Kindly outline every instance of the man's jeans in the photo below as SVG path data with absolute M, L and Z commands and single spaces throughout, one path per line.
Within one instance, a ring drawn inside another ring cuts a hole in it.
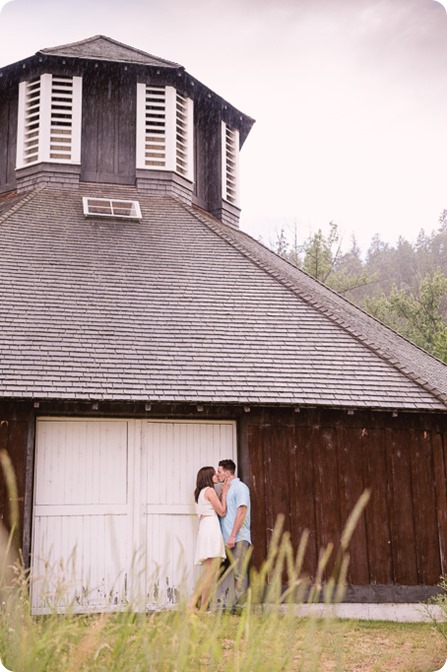
M 231 609 L 237 606 L 242 606 L 248 586 L 248 575 L 246 563 L 246 555 L 250 545 L 248 541 L 238 541 L 233 549 L 227 549 L 227 559 L 224 570 L 226 572 L 230 566 L 232 568 L 219 585 L 216 596 L 217 600 L 217 607 L 224 609 Z

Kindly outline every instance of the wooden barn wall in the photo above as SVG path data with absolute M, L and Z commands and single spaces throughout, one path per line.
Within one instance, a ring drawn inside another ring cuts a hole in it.
M 18 90 L 16 87 L 11 97 L 0 93 L 0 193 L 8 192 L 16 188 L 16 179 L 15 175 L 16 159 L 17 108 L 18 106 Z
M 11 461 L 15 476 L 17 486 L 19 518 L 19 536 L 23 541 L 25 529 L 25 504 L 27 487 L 28 459 L 28 452 L 27 448 L 32 437 L 34 422 L 32 415 L 28 412 L 13 412 L 0 406 L 0 450 L 7 453 Z M 7 484 L 3 470 L 0 467 L 0 522 L 10 531 L 12 494 Z
M 132 75 L 125 76 L 121 71 L 117 73 L 106 68 L 85 72 L 83 79 L 83 114 L 81 152 L 81 180 L 89 182 L 135 184 L 136 146 L 136 77 Z
M 304 529 L 311 530 L 304 570 L 312 576 L 315 570 L 320 549 L 330 542 L 338 542 L 344 525 L 358 498 L 365 488 L 371 488 L 371 499 L 352 538 L 349 583 L 355 586 L 436 586 L 442 573 L 447 572 L 447 416 L 442 414 L 401 414 L 360 412 L 349 416 L 345 411 L 276 409 L 252 409 L 246 413 L 242 407 L 205 407 L 200 414 L 195 406 L 154 406 L 146 414 L 141 405 L 103 404 L 94 412 L 91 404 L 53 404 L 44 402 L 38 409 L 30 402 L 10 403 L 1 402 L 0 407 L 0 448 L 8 451 L 16 472 L 24 556 L 30 549 L 32 507 L 34 427 L 36 415 L 50 415 L 104 417 L 142 417 L 202 419 L 209 418 L 235 419 L 238 423 L 238 464 L 241 477 L 252 489 L 252 533 L 254 545 L 254 562 L 259 564 L 265 557 L 273 528 L 278 515 L 284 513 L 286 526 L 296 546 Z M 10 512 L 10 496 L 0 473 L 0 520 L 8 524 Z M 389 596 L 376 591 L 375 596 L 386 600 Z M 375 597 L 365 592 L 364 599 Z
M 195 143 L 195 183 L 194 187 L 197 204 L 212 212 L 220 210 L 222 202 L 221 144 L 221 121 L 218 111 L 210 106 L 205 100 L 199 100 L 195 105 L 194 111 L 195 117 L 195 129 L 194 133 Z
M 338 543 L 345 523 L 361 493 L 367 488 L 371 488 L 371 499 L 351 540 L 349 582 L 354 585 L 386 584 L 435 586 L 447 568 L 446 551 L 447 529 L 446 422 L 443 416 L 393 415 L 389 413 L 361 413 L 349 415 L 345 412 L 303 411 L 299 412 L 274 410 L 254 413 L 244 420 L 241 430 L 241 449 L 246 455 L 244 461 L 245 479 L 252 489 L 254 560 L 258 565 L 265 556 L 277 515 L 285 514 L 285 528 L 289 530 L 296 546 L 304 529 L 311 531 L 305 562 L 305 573 L 314 574 L 320 550 L 330 542 Z

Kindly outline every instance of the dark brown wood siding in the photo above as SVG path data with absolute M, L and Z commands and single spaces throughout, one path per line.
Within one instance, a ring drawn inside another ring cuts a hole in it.
M 136 159 L 136 76 L 121 72 L 117 74 L 113 71 L 99 66 L 96 70 L 85 72 L 83 80 L 83 110 L 81 156 L 81 180 L 89 182 L 135 184 Z
M 29 426 L 27 421 L 23 419 L 8 419 L 2 418 L 0 421 L 0 450 L 6 451 L 12 463 L 14 469 L 18 493 L 18 500 L 20 520 L 19 536 L 22 538 L 24 527 L 24 511 L 26 468 L 27 439 Z M 5 474 L 0 469 L 0 519 L 7 529 L 10 530 L 11 503 L 12 494 L 6 483 Z
M 446 569 L 447 503 L 445 420 L 443 416 L 430 415 L 422 416 L 401 414 L 396 418 L 390 413 L 360 413 L 349 415 L 343 411 L 303 411 L 297 412 L 266 411 L 252 413 L 247 423 L 247 448 L 250 460 L 250 473 L 245 477 L 252 490 L 254 559 L 257 565 L 264 559 L 275 520 L 279 512 L 285 515 L 285 528 L 290 530 L 295 548 L 304 529 L 311 531 L 304 569 L 308 574 L 314 574 L 320 550 L 330 542 L 339 543 L 342 530 L 361 493 L 368 487 L 371 491 L 371 499 L 354 533 L 350 546 L 349 582 L 354 585 L 383 584 L 435 586 Z
M 211 106 L 207 100 L 202 98 L 194 104 L 194 126 L 195 152 L 194 163 L 195 167 L 194 190 L 197 204 L 213 213 L 218 211 L 221 207 L 222 197 L 222 169 L 221 164 L 222 160 L 221 143 L 221 120 L 218 110 Z
M 359 412 L 351 415 L 344 411 L 327 410 L 261 409 L 251 408 L 250 413 L 239 407 L 206 407 L 199 414 L 195 406 L 153 406 L 149 414 L 138 404 L 100 404 L 98 411 L 92 411 L 91 404 L 55 404 L 43 401 L 38 409 L 31 403 L 0 403 L 0 448 L 6 449 L 11 457 L 17 476 L 24 551 L 29 551 L 32 513 L 32 467 L 35 415 L 89 416 L 93 417 L 222 418 L 238 420 L 239 464 L 241 478 L 250 486 L 252 501 L 252 534 L 254 546 L 253 562 L 260 564 L 266 556 L 273 528 L 279 514 L 284 514 L 285 529 L 290 532 L 295 548 L 305 528 L 311 531 L 303 570 L 310 575 L 314 575 L 320 550 L 330 542 L 338 544 L 342 530 L 360 494 L 368 487 L 371 491 L 370 501 L 354 533 L 350 546 L 349 583 L 354 586 L 436 586 L 441 575 L 447 571 L 447 416 L 440 414 L 400 414 Z M 3 477 L 0 473 L 0 520 L 9 521 L 10 501 Z
M 4 93 L 0 95 L 0 193 L 11 191 L 16 188 L 16 180 L 15 173 L 17 145 L 16 146 L 17 126 L 18 94 L 18 87 L 15 87 L 8 95 Z

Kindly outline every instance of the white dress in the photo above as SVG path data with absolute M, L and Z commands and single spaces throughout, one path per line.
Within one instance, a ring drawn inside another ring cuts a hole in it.
M 205 498 L 205 493 L 208 488 L 204 488 L 200 491 L 196 508 L 196 512 L 199 517 L 199 527 L 195 555 L 195 564 L 202 564 L 205 559 L 212 558 L 226 558 L 224 542 L 217 513 L 208 499 Z

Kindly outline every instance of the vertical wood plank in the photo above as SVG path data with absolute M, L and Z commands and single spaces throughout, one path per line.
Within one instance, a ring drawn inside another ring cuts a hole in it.
M 318 558 L 315 501 L 315 485 L 313 451 L 313 447 L 315 443 L 315 434 L 318 430 L 312 427 L 303 426 L 297 421 L 295 428 L 295 442 L 291 462 L 291 474 L 293 481 L 291 493 L 292 530 L 294 539 L 299 540 L 305 529 L 310 533 L 302 570 L 310 576 L 315 576 Z
M 10 138 L 9 127 L 12 126 L 9 115 L 10 110 L 9 107 L 9 100 L 7 99 L 5 94 L 3 94 L 2 104 L 0 104 L 0 147 L 2 147 L 2 152 L 0 156 L 0 184 L 5 185 L 9 182 L 9 167 L 7 159 L 8 155 L 13 153 L 12 148 L 10 145 Z M 15 125 L 17 127 L 17 121 Z
M 249 424 L 247 427 L 247 445 L 251 469 L 249 486 L 251 494 L 251 529 L 253 545 L 253 552 L 252 559 L 255 566 L 259 567 L 265 559 L 267 551 L 267 530 L 265 477 L 264 456 L 264 436 L 267 429 L 260 425 L 255 425 Z
M 414 508 L 414 515 L 418 578 L 418 583 L 425 585 L 435 585 L 439 580 L 441 574 L 440 551 L 437 530 L 436 508 L 435 478 L 433 463 L 433 452 L 431 442 L 431 433 L 427 431 L 409 431 Z
M 440 552 L 440 562 L 441 574 L 447 573 L 447 474 L 445 454 L 445 436 L 437 432 L 433 432 L 432 437 L 433 461 L 435 478 L 434 483 L 436 505 L 437 527 L 438 540 Z
M 0 469 L 0 521 L 2 521 L 5 526 L 9 527 L 9 515 L 8 496 L 6 482 L 4 477 L 3 470 Z M 0 419 L 0 450 L 8 451 L 9 422 L 5 419 Z
M 272 481 L 272 453 L 271 449 L 272 439 L 272 429 L 269 416 L 266 412 L 262 429 L 262 441 L 261 445 L 262 449 L 263 470 L 264 484 L 264 495 L 265 517 L 266 552 L 268 553 L 273 531 L 275 520 L 273 505 L 272 489 L 275 487 Z
M 358 500 L 365 489 L 363 455 L 361 438 L 362 430 L 357 428 L 348 428 L 340 426 L 337 429 L 337 440 L 339 475 L 341 526 L 344 527 Z M 356 585 L 364 585 L 369 583 L 369 566 L 365 517 L 363 513 L 354 532 L 349 547 L 350 562 L 348 579 L 350 583 Z
M 380 428 L 363 427 L 360 431 L 359 439 L 363 447 L 363 453 L 365 457 L 365 486 L 371 489 L 371 498 L 365 513 L 367 541 L 368 546 L 370 581 L 375 584 L 387 584 L 393 582 L 393 565 L 391 549 L 390 508 L 389 503 L 390 489 L 385 437 L 384 430 Z
M 284 531 L 291 531 L 291 511 L 289 485 L 290 466 L 289 461 L 294 442 L 294 434 L 293 427 L 286 425 L 273 425 L 271 429 L 271 438 L 270 449 L 271 453 L 270 466 L 271 469 L 268 481 L 270 485 L 270 495 L 272 502 L 272 508 L 273 524 L 275 525 L 279 515 L 284 516 Z
M 22 543 L 22 537 L 24 514 L 25 485 L 26 471 L 26 454 L 28 425 L 25 421 L 15 420 L 0 420 L 0 449 L 5 450 L 10 458 L 16 480 L 17 492 L 17 504 L 19 512 L 19 528 L 17 532 L 17 542 Z M 0 469 L 0 518 L 9 530 L 11 511 L 11 494 L 9 491 L 4 477 L 3 470 Z
M 418 581 L 417 566 L 415 529 L 414 522 L 414 506 L 412 486 L 410 451 L 408 444 L 408 436 L 407 432 L 396 429 L 387 428 L 386 433 L 387 456 L 390 478 L 389 482 L 392 487 L 390 500 L 391 546 L 393 558 L 394 574 L 394 580 L 397 584 L 406 585 L 416 585 Z
M 0 163 L 0 181 L 4 191 L 12 190 L 16 185 L 16 176 L 15 171 L 16 165 L 17 120 L 18 110 L 18 96 L 12 94 L 8 100 L 7 94 L 3 91 L 0 109 L 0 146 L 2 153 Z
M 129 76 L 119 82 L 117 118 L 117 140 L 115 154 L 115 169 L 118 175 L 128 177 L 129 181 L 135 176 L 136 156 L 136 145 L 135 141 L 136 133 L 136 77 Z
M 21 544 L 21 537 L 23 530 L 26 472 L 26 455 L 28 428 L 28 424 L 26 421 L 16 420 L 9 423 L 8 450 L 13 466 L 17 489 L 19 516 L 19 533 L 18 538 Z
M 338 477 L 339 469 L 337 457 L 337 442 L 336 431 L 334 427 L 321 427 L 318 435 L 314 434 L 315 441 L 313 447 L 315 471 L 315 492 L 317 535 L 318 545 L 320 549 L 326 548 L 329 544 L 333 544 L 337 547 L 341 534 L 339 481 Z M 334 556 L 333 552 L 332 560 L 328 565 L 328 572 L 332 572 Z
M 22 550 L 25 567 L 28 569 L 31 563 L 31 547 L 32 529 L 33 507 L 33 496 L 35 456 L 35 421 L 34 410 L 28 409 L 26 424 L 27 428 L 26 432 L 25 447 L 24 492 L 23 539 L 23 543 Z

